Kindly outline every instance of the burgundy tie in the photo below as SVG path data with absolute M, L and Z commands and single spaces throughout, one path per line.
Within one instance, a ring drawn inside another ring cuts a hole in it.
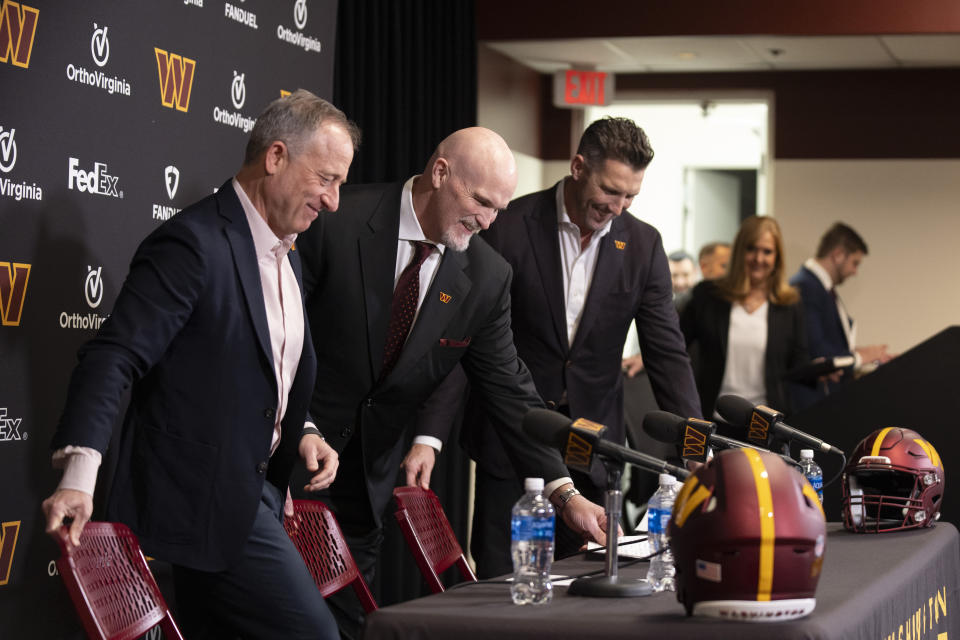
M 392 299 L 390 324 L 389 323 L 381 373 L 381 380 L 386 377 L 395 365 L 399 357 L 415 316 L 419 299 L 419 278 L 421 266 L 426 259 L 434 250 L 434 245 L 426 242 L 415 242 L 415 252 L 411 262 L 400 275 Z

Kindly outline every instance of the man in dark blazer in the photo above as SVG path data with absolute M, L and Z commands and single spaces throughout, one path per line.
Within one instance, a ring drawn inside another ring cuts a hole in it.
M 867 244 L 856 231 L 847 225 L 837 222 L 821 237 L 815 257 L 809 258 L 791 278 L 790 283 L 800 291 L 803 304 L 809 354 L 813 358 L 825 357 L 854 356 L 855 364 L 819 381 L 813 386 L 795 384 L 791 386 L 795 409 L 802 409 L 838 390 L 843 383 L 853 377 L 854 371 L 869 363 L 883 364 L 891 358 L 885 345 L 868 345 L 857 347 L 854 321 L 848 314 L 836 291 L 836 287 L 857 273 L 860 264 L 868 252 Z
M 341 454 L 340 475 L 327 494 L 363 573 L 371 577 L 382 537 L 380 524 L 402 461 L 413 479 L 432 469 L 434 448 L 421 443 L 404 459 L 402 433 L 413 426 L 418 408 L 459 362 L 485 401 L 510 460 L 522 475 L 543 477 L 549 482 L 568 475 L 557 451 L 530 441 L 519 428 L 528 408 L 543 406 L 527 369 L 517 356 L 510 327 L 510 266 L 481 239 L 471 239 L 481 228 L 486 230 L 509 201 L 517 181 L 514 157 L 500 136 L 482 127 L 457 131 L 439 145 L 422 174 L 402 183 L 344 188 L 340 214 L 324 217 L 297 241 L 304 261 L 306 301 L 319 367 L 311 411 L 317 427 Z M 395 289 L 415 251 L 415 243 L 426 243 L 430 252 L 420 267 L 416 319 L 393 367 L 384 362 Z M 563 514 L 575 528 L 602 542 L 605 517 L 601 507 L 578 497 Z M 434 431 L 418 433 L 442 441 L 447 424 Z M 356 620 L 360 611 L 355 607 L 343 614 Z M 557 492 L 573 487 L 565 478 Z
M 328 486 L 336 473 L 337 455 L 304 421 L 317 367 L 303 308 L 299 259 L 292 242 L 324 210 L 334 211 L 360 134 L 334 105 L 302 90 L 270 104 L 253 128 L 241 171 L 218 190 L 157 228 L 139 247 L 111 315 L 94 339 L 81 349 L 53 444 L 55 465 L 66 467 L 58 490 L 43 503 L 49 533 L 59 535 L 64 518 L 72 518 L 67 537 L 75 545 L 92 511 L 92 493 L 101 454 L 106 450 L 125 389 L 133 391 L 120 442 L 121 453 L 105 517 L 129 524 L 146 553 L 172 563 L 177 597 L 177 616 L 187 637 L 338 638 L 335 622 L 281 524 L 289 476 L 299 452 L 312 474 L 312 488 Z
M 482 236 L 513 268 L 511 321 L 517 352 L 530 370 L 537 390 L 547 405 L 575 418 L 585 418 L 608 427 L 607 438 L 621 445 L 626 441 L 621 364 L 623 346 L 631 323 L 636 323 L 643 357 L 659 408 L 687 417 L 701 416 L 693 379 L 674 307 L 669 266 L 658 231 L 627 212 L 654 153 L 643 130 L 627 118 L 609 118 L 596 121 L 586 129 L 571 163 L 570 175 L 554 187 L 516 199 Z M 477 467 L 472 549 L 480 577 L 491 577 L 511 571 L 509 522 L 511 507 L 522 492 L 522 479 L 509 463 L 506 443 L 485 413 L 469 404 L 462 439 Z M 575 486 L 591 500 L 602 504 L 607 486 L 606 470 L 596 459 L 589 475 L 570 470 Z M 577 551 L 584 539 L 576 533 L 558 525 L 556 554 L 559 558 Z

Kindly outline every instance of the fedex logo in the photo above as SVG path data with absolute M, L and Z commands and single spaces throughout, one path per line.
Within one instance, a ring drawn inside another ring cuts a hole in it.
M 26 434 L 21 434 L 20 429 L 22 418 L 7 418 L 7 408 L 0 408 L 0 442 L 14 440 L 18 441 L 26 439 Z
M 78 168 L 79 160 L 71 156 L 68 167 L 68 188 L 72 190 L 119 198 L 123 198 L 123 191 L 118 189 L 118 178 L 107 173 L 108 165 L 95 161 L 93 171 L 85 171 Z

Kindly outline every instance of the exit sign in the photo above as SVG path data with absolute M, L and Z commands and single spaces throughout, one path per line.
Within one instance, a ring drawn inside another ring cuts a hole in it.
M 606 105 L 610 104 L 614 96 L 614 77 L 612 73 L 588 70 L 567 70 L 556 72 L 554 76 L 554 105 L 558 107 L 574 108 L 590 106 Z

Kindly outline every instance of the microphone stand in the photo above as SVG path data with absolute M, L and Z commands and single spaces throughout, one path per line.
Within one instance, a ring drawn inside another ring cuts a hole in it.
M 607 470 L 607 481 L 608 487 L 605 499 L 605 510 L 607 522 L 607 539 L 605 565 L 605 574 L 578 578 L 571 583 L 568 589 L 568 594 L 595 597 L 634 597 L 651 595 L 652 587 L 646 580 L 630 579 L 623 579 L 618 576 L 618 531 L 622 502 L 622 495 L 620 488 L 622 465 L 616 462 L 604 460 L 604 464 Z

